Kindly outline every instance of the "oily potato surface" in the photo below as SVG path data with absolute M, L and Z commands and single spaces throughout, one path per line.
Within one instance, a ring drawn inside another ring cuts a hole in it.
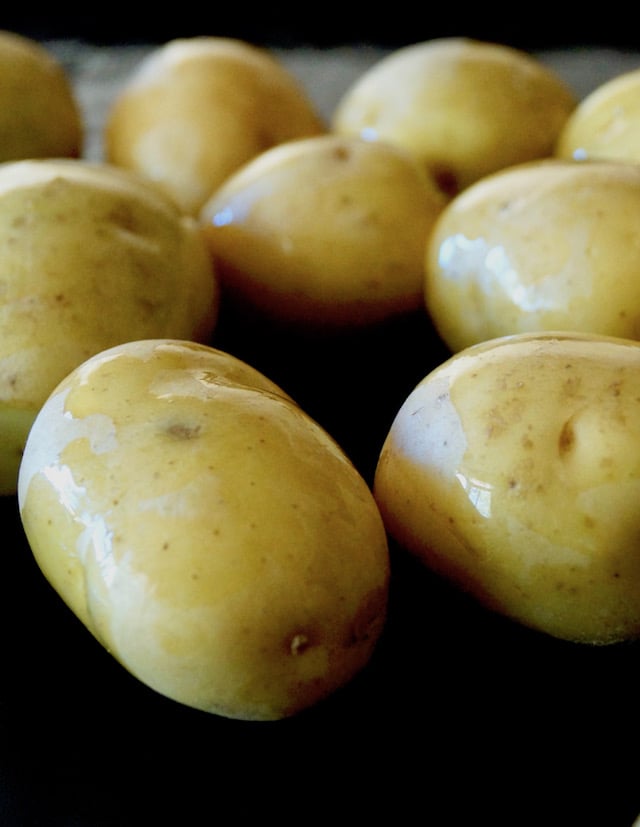
M 529 53 L 501 44 L 466 38 L 444 37 L 415 43 L 395 50 L 382 58 L 353 82 L 336 105 L 331 121 L 332 130 L 340 134 L 392 142 L 412 152 L 421 164 L 436 176 L 446 192 L 455 194 L 477 180 L 499 169 L 552 154 L 558 132 L 578 102 L 573 90 L 549 67 Z
M 385 623 L 389 571 L 387 537 L 369 487 L 333 439 L 274 383 L 230 354 L 187 341 L 153 340 L 126 343 L 94 356 L 70 374 L 45 402 L 31 431 L 21 467 L 18 495 L 23 524 L 36 560 L 53 587 L 112 655 L 145 684 L 180 703 L 232 718 L 267 720 L 290 716 L 314 704 L 350 680 L 367 662 Z
M 640 344 L 625 339 L 567 332 L 517 334 L 481 343 L 452 356 L 426 376 L 409 395 L 396 416 L 380 454 L 374 482 L 374 493 L 389 533 L 426 564 L 494 610 L 545 634 L 580 643 L 608 644 L 640 637 L 640 382 Z
M 486 177 L 449 202 L 437 220 L 427 248 L 425 264 L 425 304 L 441 337 L 453 352 L 483 340 L 525 331 L 565 329 L 640 339 L 640 165 L 618 162 L 578 162 L 561 159 L 546 159 L 518 165 Z
M 231 38 L 201 36 L 171 40 L 154 49 L 141 63 L 118 91 L 107 114 L 104 130 L 104 152 L 107 161 L 142 173 L 173 198 L 181 209 L 195 215 L 212 192 L 238 167 L 267 148 L 290 139 L 326 132 L 324 121 L 306 91 L 284 64 L 271 52 L 249 43 Z
M 218 308 L 218 286 L 208 250 L 197 223 L 182 214 L 151 185 L 131 173 L 104 165 L 73 159 L 46 159 L 9 162 L 0 166 L 0 249 L 3 265 L 0 281 L 0 492 L 15 493 L 17 470 L 26 434 L 37 411 L 57 382 L 87 357 L 107 347 L 134 338 L 171 335 L 196 339 L 208 337 L 216 323 Z
M 425 174 L 410 155 L 390 145 L 334 135 L 326 135 L 290 141 L 260 154 L 227 179 L 206 203 L 199 215 L 223 286 L 234 299 L 265 316 L 294 326 L 340 328 L 370 325 L 422 307 L 424 250 L 428 235 L 446 200 L 431 177 Z

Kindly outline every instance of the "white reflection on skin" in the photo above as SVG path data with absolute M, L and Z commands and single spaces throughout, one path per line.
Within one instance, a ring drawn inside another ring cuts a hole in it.
M 445 278 L 459 282 L 471 282 L 476 285 L 488 296 L 503 293 L 511 303 L 525 312 L 532 312 L 556 308 L 558 304 L 558 287 L 556 275 L 552 274 L 547 278 L 529 285 L 525 284 L 510 259 L 504 246 L 488 244 L 483 238 L 470 239 L 459 233 L 445 239 L 439 249 L 438 260 L 441 271 Z
M 487 518 L 491 518 L 491 509 L 492 487 L 490 484 L 474 479 L 468 478 L 460 472 L 456 472 L 456 477 L 466 493 L 470 502 L 482 517 Z
M 71 516 L 82 528 L 76 544 L 77 555 L 83 565 L 87 564 L 89 552 L 93 552 L 94 559 L 100 570 L 103 581 L 107 586 L 111 586 L 117 573 L 117 567 L 114 563 L 112 541 L 113 534 L 108 528 L 102 515 L 87 510 L 84 505 L 87 495 L 86 488 L 77 484 L 69 467 L 65 465 L 51 465 L 42 469 L 42 473 L 51 484 L 58 495 L 59 501 Z

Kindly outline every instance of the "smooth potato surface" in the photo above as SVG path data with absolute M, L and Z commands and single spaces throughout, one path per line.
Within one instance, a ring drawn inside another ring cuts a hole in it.
M 294 325 L 339 327 L 369 325 L 423 306 L 424 251 L 429 233 L 446 200 L 434 182 L 406 152 L 388 145 L 332 135 L 293 140 L 260 154 L 230 177 L 203 206 L 200 216 L 222 284 L 237 299 L 266 316 Z
M 618 162 L 578 162 L 555 159 L 541 160 L 503 170 L 485 178 L 454 198 L 440 214 L 428 245 L 425 268 L 425 303 L 442 338 L 453 352 L 486 339 L 525 331 L 566 329 L 640 340 L 640 166 Z
M 142 63 L 119 91 L 107 115 L 104 133 L 105 158 L 111 163 L 141 172 L 172 197 L 184 211 L 195 215 L 209 196 L 238 167 L 264 150 L 286 140 L 326 132 L 326 125 L 305 90 L 288 69 L 270 52 L 248 43 L 230 38 L 202 36 L 172 40 L 155 49 Z
M 59 380 L 89 356 L 112 345 L 135 338 L 169 335 L 200 340 L 209 336 L 217 320 L 218 287 L 209 252 L 196 221 L 182 215 L 175 206 L 148 183 L 123 170 L 79 160 L 44 159 L 9 162 L 0 166 L 0 252 L 3 264 L 0 280 L 0 492 L 15 493 L 18 463 L 32 418 Z
M 504 45 L 470 39 L 452 37 L 423 41 L 392 51 L 357 79 L 338 102 L 330 124 L 335 132 L 391 142 L 411 151 L 423 166 L 437 176 L 446 192 L 455 194 L 477 180 L 501 168 L 552 154 L 558 132 L 577 103 L 574 93 L 556 73 L 530 54 Z
M 576 642 L 608 644 L 640 637 L 640 344 L 627 340 L 578 333 L 521 334 L 485 342 L 457 353 L 426 376 L 410 394 L 396 416 L 380 454 L 373 490 L 389 533 L 426 564 L 495 611 L 546 634 Z
M 189 342 L 164 340 L 127 343 L 93 357 L 68 376 L 45 403 L 30 433 L 21 467 L 18 496 L 23 524 L 37 562 L 54 588 L 108 651 L 141 681 L 178 702 L 231 718 L 267 720 L 290 716 L 321 700 L 351 679 L 368 662 L 385 621 L 389 571 L 387 537 L 371 491 L 337 444 L 279 388 L 260 373 L 226 353 Z

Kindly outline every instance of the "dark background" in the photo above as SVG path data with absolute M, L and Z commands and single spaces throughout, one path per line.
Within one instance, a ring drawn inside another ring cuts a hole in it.
M 201 34 L 239 37 L 261 44 L 287 47 L 306 45 L 326 47 L 348 44 L 370 44 L 392 47 L 434 37 L 460 35 L 498 41 L 529 49 L 583 45 L 595 45 L 634 48 L 640 44 L 640 35 L 627 6 L 608 5 L 594 9 L 584 4 L 565 5 L 546 0 L 533 4 L 511 4 L 494 6 L 484 3 L 461 5 L 444 2 L 415 4 L 404 2 L 356 4 L 330 2 L 279 6 L 265 3 L 251 6 L 238 2 L 222 2 L 199 5 L 188 3 L 147 6 L 145 11 L 137 13 L 135 3 L 87 4 L 86 11 L 74 5 L 52 3 L 47 9 L 39 10 L 30 4 L 12 4 L 0 14 L 0 26 L 39 38 L 58 37 L 83 38 L 97 43 L 160 42 L 174 37 Z

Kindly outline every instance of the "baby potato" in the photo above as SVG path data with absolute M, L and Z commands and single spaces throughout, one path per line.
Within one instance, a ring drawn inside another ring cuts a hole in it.
M 619 160 L 640 162 L 640 68 L 616 76 L 597 87 L 579 103 L 564 124 L 558 135 L 555 150 L 556 157 L 578 160 Z
M 453 352 L 481 341 L 518 332 L 560 329 L 581 331 L 635 339 L 640 339 L 640 166 L 618 162 L 578 162 L 550 158 L 499 171 L 472 186 L 452 200 L 438 218 L 427 249 L 425 273 L 425 302 L 439 335 Z
M 81 112 L 71 82 L 59 60 L 37 41 L 10 31 L 0 30 L 0 162 L 31 158 L 60 157 L 79 157 L 82 150 L 84 131 Z
M 334 110 L 331 126 L 336 133 L 392 142 L 412 152 L 422 165 L 436 175 L 446 193 L 455 194 L 479 179 L 499 169 L 552 154 L 558 132 L 578 102 L 574 93 L 552 69 L 530 54 L 501 44 L 454 37 L 429 40 L 402 47 L 385 56 L 359 77 L 344 94 Z
M 552 331 L 520 334 L 480 343 L 450 357 L 421 381 L 400 408 L 382 448 L 374 481 L 374 494 L 389 533 L 412 554 L 488 608 L 539 632 L 569 641 L 592 644 L 608 644 L 640 638 L 640 343 L 612 337 Z
M 389 145 L 333 135 L 325 135 L 291 141 L 263 152 L 232 175 L 203 206 L 200 216 L 223 288 L 241 304 L 291 326 L 338 328 L 370 325 L 423 306 L 424 250 L 429 233 L 446 200 L 436 185 L 404 151 Z
M 0 166 L 0 254 L 3 258 L 0 279 L 0 494 L 15 494 L 18 467 L 26 435 L 41 404 L 64 376 L 92 354 L 128 339 L 169 335 L 197 339 L 208 338 L 217 320 L 218 286 L 208 248 L 196 220 L 182 215 L 175 206 L 149 183 L 124 170 L 76 159 L 45 159 L 8 162 Z
M 291 716 L 319 702 L 353 678 L 368 662 L 385 623 L 390 564 L 385 529 L 369 487 L 335 441 L 281 389 L 254 368 L 225 352 L 191 342 L 165 339 L 128 342 L 90 358 L 64 379 L 45 402 L 30 433 L 20 470 L 18 499 L 23 526 L 37 562 L 50 584 L 102 645 L 132 674 L 154 690 L 182 704 L 230 718 L 269 721 Z
M 118 92 L 107 114 L 104 132 L 104 152 L 107 161 L 143 174 L 173 198 L 182 210 L 195 215 L 212 192 L 239 166 L 265 149 L 289 139 L 326 132 L 324 121 L 305 90 L 289 70 L 270 52 L 243 41 L 230 38 L 201 36 L 171 40 L 152 51 Z

